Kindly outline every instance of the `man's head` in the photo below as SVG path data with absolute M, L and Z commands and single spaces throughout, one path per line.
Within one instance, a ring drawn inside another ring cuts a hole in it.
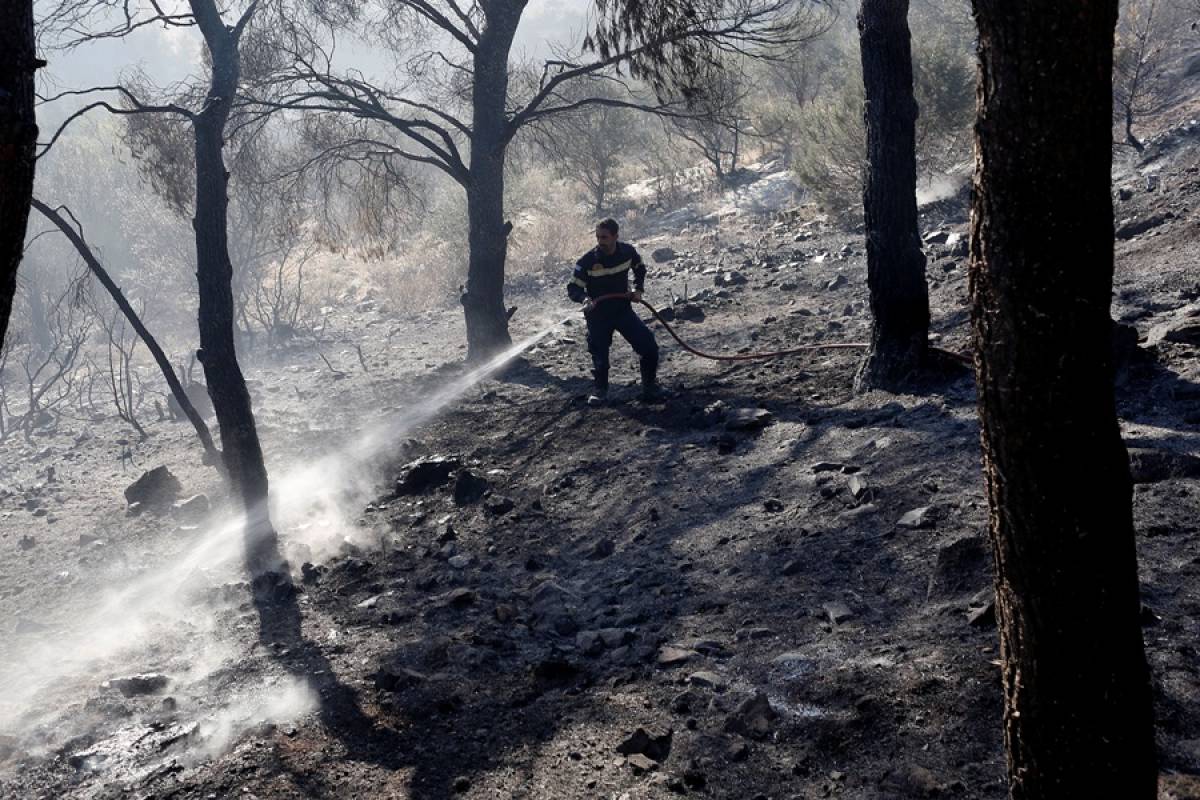
M 614 219 L 608 218 L 597 224 L 595 232 L 599 248 L 606 254 L 610 255 L 616 250 L 617 238 L 619 231 L 619 225 Z

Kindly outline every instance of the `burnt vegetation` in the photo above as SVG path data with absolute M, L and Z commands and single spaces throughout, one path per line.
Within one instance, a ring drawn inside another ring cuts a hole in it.
M 1200 6 L 1191 0 L 903 0 L 591 0 L 558 4 L 533 0 L 0 0 L 0 706 L 0 796 L 551 798 L 1200 798 L 1195 548 L 1200 544 L 1200 281 Z M 592 376 L 578 276 L 641 275 L 642 265 L 580 260 L 609 216 L 642 257 L 656 343 L 637 338 L 642 370 L 621 341 Z

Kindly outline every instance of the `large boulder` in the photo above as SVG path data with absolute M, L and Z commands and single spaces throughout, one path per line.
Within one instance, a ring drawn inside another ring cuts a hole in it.
M 941 548 L 936 557 L 933 572 L 930 577 L 927 588 L 927 599 L 948 599 L 967 594 L 974 594 L 990 582 L 991 553 L 985 541 L 979 537 L 971 536 L 959 539 Z
M 449 481 L 452 474 L 462 466 L 460 459 L 454 456 L 432 456 L 411 462 L 403 467 L 396 485 L 396 495 L 409 495 L 420 494 L 443 486 Z
M 166 466 L 160 466 L 146 472 L 124 490 L 125 499 L 129 505 L 138 504 L 138 508 L 157 510 L 169 508 L 182 493 L 182 484 Z
M 1128 448 L 1132 480 L 1136 484 L 1152 483 L 1179 478 L 1192 479 L 1200 477 L 1200 458 L 1189 454 L 1146 448 Z
M 1172 212 L 1168 211 L 1163 213 L 1157 213 L 1146 217 L 1135 219 L 1131 218 L 1122 221 L 1115 230 L 1115 238 L 1122 240 L 1127 240 L 1160 226 L 1172 219 L 1176 216 Z

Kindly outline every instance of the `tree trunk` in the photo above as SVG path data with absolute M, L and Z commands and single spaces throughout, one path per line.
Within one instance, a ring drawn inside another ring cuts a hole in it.
M 45 353 L 50 351 L 53 346 L 52 336 L 49 328 L 45 298 L 41 284 L 36 280 L 37 268 L 27 256 L 21 260 L 25 267 L 25 295 L 27 302 L 29 314 L 29 324 L 28 333 L 30 344 L 40 352 Z
M 468 184 L 467 188 L 469 257 L 467 287 L 463 299 L 467 333 L 469 362 L 485 360 L 511 344 L 504 304 L 504 280 L 507 251 L 507 230 L 504 218 L 504 169 L 507 147 L 511 136 L 506 115 L 508 80 L 508 60 L 514 36 L 525 4 L 525 0 L 499 0 L 487 5 L 487 24 L 474 55 L 474 79 L 472 97 L 473 120 Z
M 863 0 L 858 17 L 865 97 L 867 169 L 863 195 L 865 218 L 869 294 L 873 321 L 870 348 L 856 378 L 856 390 L 881 389 L 891 391 L 904 389 L 926 364 L 928 351 L 929 305 L 924 256 L 919 236 L 916 200 L 915 125 L 919 110 L 914 97 L 910 34 L 907 22 L 908 0 Z
M 33 186 L 37 130 L 34 106 L 34 73 L 43 63 L 36 58 L 32 0 L 0 0 L 0 81 L 0 345 L 6 333 L 16 289 L 17 272 L 22 256 Z
M 237 35 L 223 24 L 212 0 L 192 0 L 191 5 L 211 54 L 211 83 L 203 111 L 194 118 L 196 174 L 195 230 L 199 295 L 199 326 L 201 349 L 199 354 L 218 423 L 226 468 L 232 483 L 241 496 L 247 516 L 245 534 L 247 567 L 255 575 L 282 569 L 283 562 L 269 512 L 268 479 L 247 387 L 237 359 L 234 334 L 233 270 L 229 254 L 227 222 L 229 176 L 223 161 L 224 130 L 238 86 L 240 68 Z
M 1139 153 L 1143 152 L 1144 146 L 1134 134 L 1132 129 L 1133 127 L 1134 117 L 1132 107 L 1127 105 L 1125 109 L 1125 135 L 1126 143 L 1133 147 Z
M 1157 795 L 1151 689 L 1139 623 L 1140 608 L 1129 467 L 1115 412 L 1110 307 L 1114 260 L 1110 190 L 1112 53 L 1118 1 L 1045 3 L 1040 0 L 974 0 L 980 67 L 970 282 L 985 475 L 988 487 L 1005 702 L 1004 723 L 1011 797 L 1021 800 L 1104 797 L 1152 800 Z M 1063 488 L 1067 476 L 1087 476 L 1087 491 Z
M 59 228 L 71 243 L 97 279 L 107 291 L 151 354 L 163 375 L 176 401 L 194 427 L 205 451 L 205 462 L 220 466 L 220 455 L 215 446 L 210 432 L 206 424 L 191 402 L 167 356 L 115 282 L 103 267 L 83 237 L 82 232 L 75 229 L 59 213 L 36 198 L 31 199 L 32 206 Z

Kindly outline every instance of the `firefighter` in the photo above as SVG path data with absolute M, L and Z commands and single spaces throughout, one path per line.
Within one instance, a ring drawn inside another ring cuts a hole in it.
M 613 294 L 628 294 L 632 300 L 640 300 L 647 269 L 633 245 L 618 240 L 619 226 L 611 217 L 599 223 L 595 230 L 597 246 L 581 257 L 576 264 L 567 292 L 571 301 L 584 303 L 588 348 L 593 364 L 594 388 L 587 401 L 589 405 L 598 406 L 606 402 L 609 385 L 609 352 L 614 332 L 619 332 L 639 356 L 643 400 L 649 402 L 661 401 L 662 393 L 657 383 L 659 351 L 654 335 L 633 310 L 631 299 L 609 299 L 597 304 L 594 299 Z M 633 278 L 633 291 L 630 293 L 630 272 Z

